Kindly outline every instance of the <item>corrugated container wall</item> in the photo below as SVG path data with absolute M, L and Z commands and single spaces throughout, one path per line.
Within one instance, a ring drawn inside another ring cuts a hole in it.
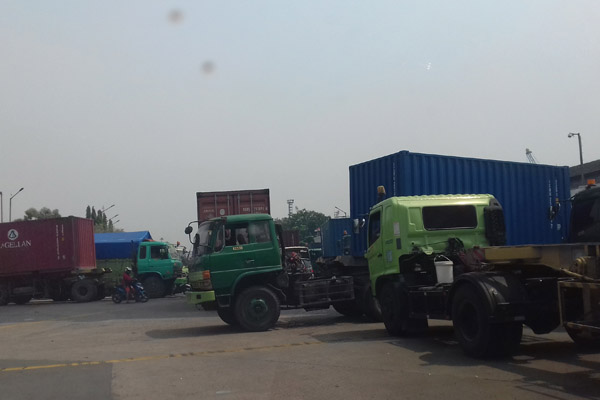
M 321 255 L 324 257 L 335 257 L 339 255 L 343 255 L 344 251 L 343 247 L 345 234 L 352 234 L 353 223 L 351 218 L 341 218 L 337 219 L 330 219 L 321 226 L 321 246 L 323 254 Z
M 385 185 L 387 197 L 396 196 L 442 194 L 492 194 L 499 200 L 504 209 L 507 233 L 507 245 L 560 243 L 567 236 L 570 207 L 569 202 L 564 202 L 557 218 L 551 221 L 548 217 L 548 210 L 557 198 L 564 201 L 570 197 L 569 186 L 569 168 L 544 165 L 415 153 L 402 151 L 397 153 L 356 165 L 350 166 L 350 209 L 352 218 L 367 218 L 370 207 L 377 202 L 377 186 Z M 353 236 L 353 256 L 363 256 L 366 249 L 366 233 L 364 228 L 360 234 Z
M 217 217 L 232 215 L 257 213 L 266 214 L 270 214 L 270 198 L 269 189 L 260 189 L 258 190 L 244 190 L 232 191 L 210 192 L 197 192 L 197 210 L 198 220 L 202 221 Z
M 0 224 L 0 275 L 4 276 L 37 273 L 63 273 L 78 269 L 94 269 L 96 265 L 94 242 L 93 220 L 74 217 L 64 218 L 14 222 Z

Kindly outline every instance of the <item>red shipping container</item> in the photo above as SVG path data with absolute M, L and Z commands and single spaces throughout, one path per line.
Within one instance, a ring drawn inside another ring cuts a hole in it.
M 270 198 L 269 189 L 261 189 L 259 190 L 244 190 L 232 191 L 210 192 L 197 192 L 197 204 L 198 220 L 202 221 L 217 217 L 231 215 L 261 213 L 262 214 L 270 214 Z
M 88 271 L 96 268 L 93 221 L 88 219 L 73 217 L 5 223 L 0 224 L 0 276 L 6 277 L 10 276 L 27 275 L 36 273 L 45 274 L 70 272 L 74 270 Z

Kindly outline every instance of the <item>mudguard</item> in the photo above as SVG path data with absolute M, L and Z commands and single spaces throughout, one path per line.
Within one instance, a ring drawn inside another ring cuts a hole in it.
M 480 298 L 484 301 L 490 316 L 490 322 L 500 322 L 519 321 L 524 322 L 526 318 L 526 305 L 528 301 L 527 293 L 523 284 L 514 274 L 497 272 L 470 272 L 458 276 L 449 294 L 448 308 L 447 313 L 451 318 L 453 300 L 457 289 L 464 285 L 469 285 L 478 292 Z

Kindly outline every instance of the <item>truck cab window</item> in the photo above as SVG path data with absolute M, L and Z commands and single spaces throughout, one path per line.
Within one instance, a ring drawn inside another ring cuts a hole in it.
M 369 247 L 380 237 L 381 221 L 381 212 L 379 211 L 372 214 L 369 219 Z
M 271 242 L 271 238 L 268 221 L 261 221 L 259 222 L 254 222 L 249 225 L 250 234 L 251 241 L 257 243 Z
M 139 258 L 142 259 L 146 259 L 147 255 L 147 247 L 143 246 L 140 246 L 139 254 Z
M 164 246 L 151 246 L 150 249 L 150 253 L 151 259 L 167 259 L 168 257 L 168 251 L 166 247 Z
M 471 205 L 451 205 L 447 206 L 433 206 L 423 207 L 422 211 L 424 228 L 428 230 L 469 229 L 473 229 L 477 227 L 477 217 L 475 207 Z

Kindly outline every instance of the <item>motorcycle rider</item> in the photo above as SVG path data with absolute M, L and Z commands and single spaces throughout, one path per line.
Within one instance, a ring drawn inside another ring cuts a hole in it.
M 134 280 L 131 276 L 132 272 L 132 268 L 127 266 L 123 275 L 123 284 L 126 294 L 126 302 L 128 303 L 131 296 L 133 298 L 135 289 L 133 285 L 134 284 Z

